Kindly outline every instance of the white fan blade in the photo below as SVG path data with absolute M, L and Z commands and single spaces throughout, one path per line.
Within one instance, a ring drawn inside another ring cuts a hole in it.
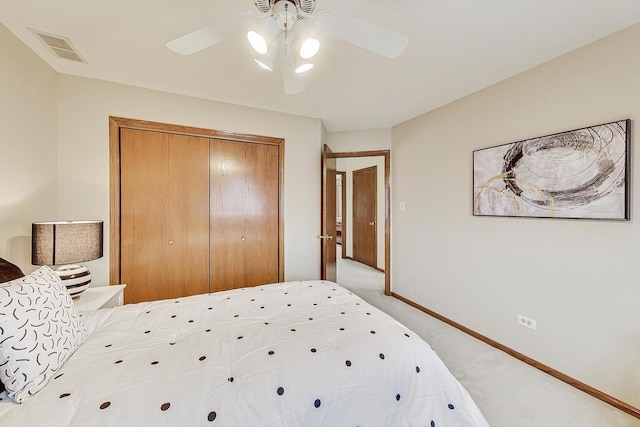
M 185 55 L 190 55 L 220 42 L 233 35 L 243 29 L 244 23 L 250 16 L 247 14 L 238 14 L 222 20 L 215 22 L 190 33 L 184 35 L 168 42 L 166 46 L 174 52 Z
M 295 73 L 295 65 L 291 59 L 283 61 L 283 68 L 282 66 L 284 89 L 286 94 L 295 94 L 303 92 L 305 89 L 304 79 L 302 74 Z
M 403 35 L 384 28 L 358 18 L 332 11 L 327 11 L 317 15 L 314 21 L 317 29 L 326 34 L 349 43 L 389 58 L 394 58 L 401 54 L 408 44 L 409 38 Z

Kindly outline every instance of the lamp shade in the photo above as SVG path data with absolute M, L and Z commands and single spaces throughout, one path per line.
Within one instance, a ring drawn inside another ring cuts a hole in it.
M 57 221 L 55 222 L 41 222 L 32 224 L 32 265 L 60 265 L 83 262 L 97 259 L 103 256 L 103 221 Z

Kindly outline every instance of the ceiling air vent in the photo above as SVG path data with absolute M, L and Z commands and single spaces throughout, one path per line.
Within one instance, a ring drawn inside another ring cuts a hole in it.
M 66 37 L 51 34 L 34 29 L 30 29 L 57 57 L 77 62 L 88 63 L 73 46 L 70 40 Z

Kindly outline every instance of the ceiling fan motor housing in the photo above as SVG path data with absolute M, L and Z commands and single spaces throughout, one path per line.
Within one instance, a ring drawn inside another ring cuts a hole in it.
M 274 5 L 272 9 L 272 16 L 275 20 L 280 28 L 280 29 L 284 30 L 286 29 L 291 30 L 293 26 L 298 19 L 302 19 L 299 15 L 296 8 L 295 4 L 290 1 L 284 0 L 278 0 Z
M 306 15 L 310 14 L 314 11 L 316 4 L 316 0 L 254 0 L 254 4 L 260 13 L 265 14 L 270 13 L 272 17 L 276 20 L 282 30 L 288 22 L 292 25 L 295 21 L 304 19 Z

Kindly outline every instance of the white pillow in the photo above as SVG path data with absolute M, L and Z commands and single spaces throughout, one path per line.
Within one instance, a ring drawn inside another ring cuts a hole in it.
M 56 273 L 47 266 L 43 266 L 29 275 L 3 284 L 0 288 L 0 380 L 4 384 L 10 398 L 19 404 L 25 398 L 41 390 L 75 350 L 80 346 L 87 335 L 86 330 L 76 311 L 73 301 Z

